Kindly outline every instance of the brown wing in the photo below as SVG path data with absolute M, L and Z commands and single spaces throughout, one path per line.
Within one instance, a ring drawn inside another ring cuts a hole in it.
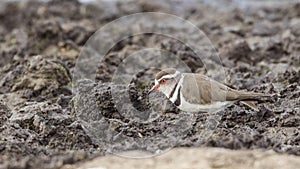
M 240 100 L 241 98 L 240 92 L 236 90 L 232 89 L 227 86 L 216 81 L 205 76 L 200 74 L 196 74 L 186 73 L 184 77 L 183 85 L 181 90 L 184 97 L 188 102 L 196 104 L 210 104 L 211 102 L 218 101 L 231 101 Z M 247 92 L 243 92 L 241 93 L 245 93 Z
M 227 86 L 205 76 L 200 74 L 196 74 L 186 73 L 184 75 L 184 79 L 181 91 L 182 91 L 183 96 L 188 102 L 196 104 L 210 104 L 211 102 L 218 101 L 226 101 L 249 100 L 256 100 L 261 97 L 267 97 L 274 96 L 271 94 L 258 93 L 252 92 L 248 92 L 235 90 Z

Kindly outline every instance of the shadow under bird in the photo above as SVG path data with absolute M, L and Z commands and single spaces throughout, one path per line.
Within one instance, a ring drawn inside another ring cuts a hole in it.
M 173 103 L 181 110 L 188 112 L 213 112 L 221 109 L 238 101 L 248 106 L 256 111 L 260 111 L 253 101 L 258 100 L 264 97 L 270 97 L 275 94 L 268 94 L 235 90 L 206 76 L 200 74 L 190 73 L 182 73 L 173 68 L 167 68 L 157 73 L 155 77 L 155 84 L 149 91 L 149 95 L 152 91 L 157 90 L 165 94 L 168 99 Z

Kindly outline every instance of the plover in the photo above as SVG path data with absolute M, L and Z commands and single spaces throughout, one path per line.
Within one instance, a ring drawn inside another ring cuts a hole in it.
M 168 68 L 163 70 L 156 74 L 155 79 L 155 85 L 150 89 L 149 94 L 153 91 L 156 90 L 160 91 L 166 95 L 166 97 L 180 109 L 187 112 L 211 112 L 219 110 L 238 101 L 248 106 L 256 111 L 259 111 L 257 107 L 253 102 L 263 97 L 269 97 L 274 95 L 272 94 L 268 94 L 252 92 L 241 91 L 233 89 L 206 76 L 200 74 L 190 73 L 182 73 L 173 68 Z

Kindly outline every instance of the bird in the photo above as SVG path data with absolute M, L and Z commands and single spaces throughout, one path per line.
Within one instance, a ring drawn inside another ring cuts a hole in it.
M 258 100 L 264 97 L 270 97 L 275 94 L 269 94 L 252 92 L 237 90 L 233 89 L 228 86 L 223 84 L 204 75 L 196 73 L 182 73 L 174 68 L 167 68 L 162 70 L 155 75 L 155 84 L 148 92 L 149 95 L 154 91 L 160 91 L 174 104 L 181 110 L 187 112 L 214 112 L 237 102 L 241 102 L 255 111 L 259 111 L 258 107 L 252 102 Z

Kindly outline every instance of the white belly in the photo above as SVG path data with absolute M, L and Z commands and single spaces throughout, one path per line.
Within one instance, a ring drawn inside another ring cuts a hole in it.
M 213 102 L 210 104 L 206 105 L 192 104 L 186 101 L 180 92 L 181 100 L 181 104 L 177 107 L 181 110 L 188 112 L 214 112 L 223 108 L 235 102 L 232 101 Z

